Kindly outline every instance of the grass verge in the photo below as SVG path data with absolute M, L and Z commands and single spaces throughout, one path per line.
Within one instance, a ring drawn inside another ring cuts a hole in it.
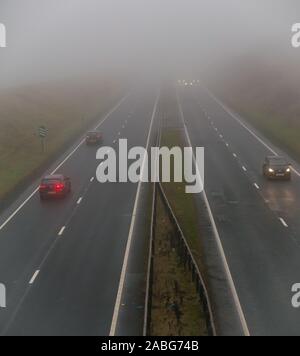
M 172 240 L 171 238 L 174 233 L 174 228 L 167 214 L 160 198 L 158 198 L 157 207 L 156 233 L 154 245 L 152 302 L 150 334 L 156 336 L 207 336 L 207 330 L 203 308 L 190 274 L 181 263 L 176 251 L 172 245 Z M 188 242 L 194 256 L 201 270 L 203 270 L 201 262 L 201 247 L 196 210 L 196 206 L 193 196 L 185 193 L 185 183 L 173 183 L 163 184 L 164 189 Z M 161 145 L 171 148 L 182 145 L 181 131 L 171 129 L 163 131 Z M 171 163 L 171 171 L 173 170 Z
M 201 243 L 199 224 L 196 203 L 192 194 L 186 194 L 185 190 L 186 186 L 186 182 L 178 183 L 171 182 L 169 183 L 164 183 L 163 187 L 174 212 L 180 224 L 182 230 L 186 238 L 190 248 L 199 266 L 200 270 L 204 272 L 204 268 L 202 264 L 202 253 L 203 249 Z M 174 129 L 163 130 L 161 141 L 161 145 L 169 148 L 176 147 L 183 147 L 182 131 Z M 173 161 L 171 164 L 171 173 L 173 170 Z
M 154 246 L 153 279 L 150 335 L 155 336 L 207 336 L 207 331 L 205 318 L 199 297 L 197 293 L 195 285 L 192 281 L 190 273 L 186 271 L 171 243 L 171 236 L 174 234 L 173 227 L 165 211 L 160 197 L 157 202 L 157 211 L 156 234 Z
M 20 185 L 31 178 L 42 167 L 57 156 L 69 144 L 85 131 L 95 118 L 100 118 L 116 101 L 121 93 L 116 84 L 107 85 L 100 81 L 91 83 L 59 83 L 32 87 L 20 88 L 0 93 L 0 199 L 2 200 L 12 193 Z M 37 134 L 39 125 L 46 125 L 48 132 L 46 143 L 46 153 L 42 152 L 40 139 Z

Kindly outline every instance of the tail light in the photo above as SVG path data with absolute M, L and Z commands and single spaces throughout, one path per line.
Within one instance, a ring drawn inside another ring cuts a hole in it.
M 55 191 L 57 192 L 61 192 L 64 188 L 65 187 L 64 184 L 56 184 L 55 187 Z

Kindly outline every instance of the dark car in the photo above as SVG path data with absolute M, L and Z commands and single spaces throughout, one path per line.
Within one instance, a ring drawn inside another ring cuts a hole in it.
M 89 145 L 99 145 L 103 142 L 102 135 L 100 132 L 96 131 L 90 131 L 92 132 L 88 132 L 86 136 L 86 144 Z
M 70 178 L 63 175 L 50 175 L 43 178 L 41 184 L 39 188 L 40 197 L 43 201 L 44 200 L 48 198 L 62 197 L 66 197 L 71 191 L 71 182 Z
M 277 156 L 270 156 L 265 159 L 265 161 L 263 167 L 263 175 L 269 179 L 274 179 L 291 180 L 291 166 L 290 164 L 285 158 Z

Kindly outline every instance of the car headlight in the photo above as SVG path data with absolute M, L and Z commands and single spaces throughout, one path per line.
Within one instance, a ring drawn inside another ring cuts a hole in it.
M 274 170 L 271 168 L 269 168 L 269 173 L 274 173 Z
M 291 172 L 291 169 L 289 168 L 287 168 L 286 172 L 289 173 Z

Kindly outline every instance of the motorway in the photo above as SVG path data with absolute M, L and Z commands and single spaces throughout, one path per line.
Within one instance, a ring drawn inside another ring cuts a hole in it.
M 134 206 L 137 196 L 137 184 L 125 183 L 98 183 L 95 177 L 97 165 L 96 154 L 97 148 L 87 146 L 80 140 L 76 145 L 63 155 L 59 161 L 45 173 L 56 171 L 71 177 L 73 187 L 71 196 L 64 200 L 48 201 L 42 203 L 36 193 L 37 181 L 22 194 L 0 217 L 0 281 L 7 287 L 7 309 L 0 309 L 0 331 L 2 335 L 109 335 L 111 327 L 124 257 Z M 103 133 L 105 145 L 117 148 L 118 139 L 127 137 L 129 148 L 133 146 L 146 146 L 147 139 L 151 123 L 156 120 L 157 92 L 154 88 L 131 91 L 104 119 L 99 117 L 99 128 Z
M 300 310 L 293 308 L 291 302 L 292 294 L 291 289 L 293 284 L 300 281 L 300 167 L 294 162 L 293 182 L 274 182 L 265 180 L 262 175 L 262 163 L 266 155 L 281 154 L 286 155 L 255 131 L 238 116 L 234 114 L 207 90 L 201 87 L 193 88 L 189 87 L 178 89 L 179 104 L 182 108 L 183 117 L 193 146 L 205 147 L 205 189 L 214 217 L 247 326 L 250 335 L 300 335 Z
M 94 179 L 97 166 L 96 154 L 97 148 L 88 147 L 80 140 L 45 173 L 57 171 L 72 177 L 73 189 L 71 196 L 64 200 L 41 202 L 36 192 L 38 179 L 9 207 L 0 214 L 0 282 L 5 284 L 7 289 L 7 309 L 0 309 L 0 334 L 5 335 L 108 335 L 117 325 L 112 326 L 118 315 L 117 297 L 122 290 L 122 272 L 126 271 L 126 253 L 139 190 L 138 184 L 124 183 L 112 183 L 100 184 Z M 295 169 L 292 182 L 269 182 L 262 177 L 262 163 L 265 156 L 282 152 L 229 110 L 209 92 L 201 87 L 178 88 L 178 114 L 181 110 L 193 146 L 205 147 L 205 190 L 216 224 L 249 334 L 254 335 L 300 335 L 300 310 L 291 307 L 292 285 L 300 281 L 300 221 L 298 217 L 300 208 L 300 167 L 293 161 Z M 134 90 L 121 100 L 104 119 L 99 117 L 99 128 L 103 133 L 105 145 L 117 148 L 118 139 L 127 138 L 130 146 L 146 146 L 153 123 L 158 121 L 158 92 L 153 88 Z

